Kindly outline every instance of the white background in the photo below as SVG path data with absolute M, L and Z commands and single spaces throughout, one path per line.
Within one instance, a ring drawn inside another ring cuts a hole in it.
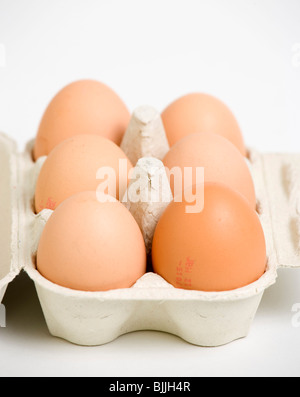
M 0 129 L 18 141 L 21 150 L 27 141 L 34 137 L 44 110 L 57 91 L 70 82 L 83 78 L 94 78 L 111 86 L 123 99 L 131 111 L 139 105 L 148 104 L 161 110 L 180 95 L 196 91 L 210 93 L 225 101 L 235 114 L 241 126 L 247 145 L 263 151 L 300 151 L 300 0 L 97 0 L 0 0 Z M 78 347 L 51 337 L 48 332 L 33 285 L 25 276 L 19 277 L 9 288 L 4 300 L 7 310 L 7 329 L 0 329 L 0 375 L 11 376 L 81 376 L 287 376 L 300 375 L 300 329 L 293 326 L 292 306 L 300 301 L 300 272 L 296 270 L 280 270 L 277 284 L 266 292 L 249 336 L 224 347 L 213 349 L 195 347 L 174 336 L 155 332 L 142 332 L 126 335 L 105 346 L 93 348 Z

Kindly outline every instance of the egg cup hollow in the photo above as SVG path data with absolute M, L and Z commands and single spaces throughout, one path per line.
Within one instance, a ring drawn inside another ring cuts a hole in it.
M 175 288 L 158 275 L 151 272 L 146 273 L 132 288 L 98 292 L 87 292 L 71 290 L 52 283 L 43 277 L 36 269 L 36 254 L 41 233 L 52 212 L 48 209 L 36 214 L 32 205 L 37 177 L 45 158 L 34 162 L 31 155 L 34 141 L 29 142 L 24 153 L 19 153 L 14 142 L 2 133 L 0 137 L 0 173 L 3 192 L 0 205 L 1 227 L 0 303 L 8 285 L 23 269 L 34 283 L 49 331 L 53 336 L 61 338 L 75 344 L 89 346 L 101 345 L 113 341 L 121 335 L 138 330 L 154 330 L 175 334 L 193 345 L 211 347 L 223 345 L 248 335 L 265 290 L 276 282 L 278 267 L 300 267 L 299 246 L 299 205 L 298 194 L 300 190 L 298 172 L 300 168 L 300 154 L 262 154 L 249 148 L 249 164 L 256 189 L 259 216 L 265 233 L 268 253 L 268 265 L 265 274 L 257 281 L 245 287 L 233 291 L 219 292 L 192 291 Z M 151 145 L 166 145 L 166 140 L 155 112 L 142 108 L 144 117 L 143 122 L 137 122 L 141 110 L 134 113 L 136 127 L 128 129 L 126 136 L 127 155 L 138 160 L 136 164 L 142 171 L 147 179 L 146 189 L 154 188 L 158 180 L 156 176 L 163 168 L 161 156 L 165 149 L 151 158 L 152 150 L 146 152 L 145 146 L 151 141 Z M 162 188 L 164 200 L 160 202 L 123 202 L 136 219 L 142 230 L 149 254 L 154 230 L 160 216 L 171 197 L 166 185 Z M 155 118 L 158 127 L 153 129 L 148 126 L 152 123 Z M 130 147 L 130 139 L 141 140 Z M 153 116 L 145 119 L 145 112 Z

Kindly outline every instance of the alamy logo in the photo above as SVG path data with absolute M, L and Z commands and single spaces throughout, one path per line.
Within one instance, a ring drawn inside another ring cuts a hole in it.
M 292 318 L 292 326 L 295 328 L 300 328 L 300 303 L 295 303 L 292 308 L 292 312 L 295 313 Z
M 4 45 L 5 44 L 0 43 L 0 68 L 2 68 L 6 67 L 6 49 Z
M 118 191 L 123 203 L 139 203 L 162 203 L 160 202 L 170 203 L 170 195 L 164 194 L 165 186 L 173 180 L 174 202 L 186 202 L 186 213 L 201 213 L 204 208 L 204 186 L 205 176 L 203 167 L 173 167 L 171 170 L 166 167 L 154 166 L 151 169 L 151 174 L 142 167 L 138 167 L 128 170 L 128 164 L 127 160 L 120 159 L 119 162 L 118 174 L 115 168 L 109 167 L 101 167 L 97 172 L 96 177 L 100 182 L 97 189 L 97 197 L 99 202 L 106 202 L 110 196 L 116 197 Z M 102 193 L 108 193 L 108 196 Z M 127 185 L 129 179 L 129 185 Z
M 0 304 L 0 328 L 5 328 L 6 326 L 6 309 L 4 305 L 2 304 Z

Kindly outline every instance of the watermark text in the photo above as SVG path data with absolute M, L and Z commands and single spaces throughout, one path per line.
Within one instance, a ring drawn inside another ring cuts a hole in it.
M 168 190 L 172 190 L 172 199 L 177 203 L 186 203 L 185 211 L 190 214 L 203 212 L 204 206 L 204 167 L 175 167 L 171 170 L 166 167 L 152 167 L 150 171 L 141 167 L 136 167 L 128 171 L 128 161 L 120 160 L 118 170 L 111 167 L 103 167 L 98 170 L 96 176 L 99 183 L 97 190 L 97 198 L 99 202 L 111 200 L 108 196 L 117 197 L 124 203 L 170 203 L 170 194 L 167 194 Z
M 293 304 L 292 311 L 294 314 L 292 318 L 292 326 L 295 328 L 300 328 L 300 303 Z

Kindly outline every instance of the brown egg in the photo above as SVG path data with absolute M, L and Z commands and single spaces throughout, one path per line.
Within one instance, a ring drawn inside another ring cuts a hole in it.
M 170 146 L 172 146 L 181 139 L 189 134 L 206 132 L 218 134 L 226 138 L 234 144 L 245 157 L 246 150 L 242 134 L 240 128 L 236 119 L 228 107 L 218 99 L 209 95 L 196 93 L 184 96 L 169 105 L 162 113 L 162 119 Z
M 128 210 L 119 202 L 111 197 L 107 197 L 107 202 L 98 202 L 95 192 L 83 192 L 71 197 L 65 201 L 54 211 L 46 225 L 41 237 L 37 254 L 37 268 L 43 277 L 56 284 L 71 289 L 85 291 L 104 291 L 115 289 L 131 287 L 146 271 L 146 250 L 142 234 L 135 220 Z
M 46 110 L 41 121 L 35 143 L 33 152 L 33 156 L 35 160 L 42 156 L 49 154 L 53 148 L 64 140 L 76 135 L 85 134 L 96 134 L 108 138 L 119 146 L 130 120 L 130 114 L 126 106 L 123 102 L 113 90 L 100 82 L 91 80 L 82 80 L 73 83 L 62 89 L 53 99 Z
M 132 165 L 122 150 L 118 146 L 108 139 L 95 135 L 78 135 L 64 141 L 51 152 L 43 165 L 37 181 L 35 196 L 35 207 L 37 214 L 44 209 L 56 209 L 60 203 L 69 197 L 77 193 L 84 191 L 102 191 L 111 195 L 118 199 L 123 197 L 127 189 L 129 172 L 132 168 Z
M 265 272 L 267 263 L 266 254 L 266 246 L 264 234 L 258 215 L 241 195 L 227 186 L 222 184 L 206 183 L 204 187 L 205 204 L 202 212 L 190 214 L 186 212 L 187 201 L 172 202 L 163 214 L 156 228 L 153 243 L 152 255 L 154 271 L 174 286 L 182 289 L 208 291 L 214 292 L 233 290 L 250 284 L 258 280 Z
M 182 190 L 196 184 L 196 167 L 204 167 L 204 182 L 218 182 L 226 184 L 230 187 L 239 192 L 247 199 L 252 208 L 256 208 L 256 197 L 254 183 L 248 166 L 246 160 L 232 143 L 223 137 L 219 135 L 211 133 L 196 133 L 185 137 L 172 146 L 172 147 L 163 160 L 165 166 L 170 170 L 174 170 L 174 176 L 171 176 L 170 180 L 172 192 L 176 195 L 176 189 Z M 184 177 L 184 171 L 185 167 L 193 167 L 192 178 Z M 173 169 L 174 167 L 180 167 L 180 173 Z

